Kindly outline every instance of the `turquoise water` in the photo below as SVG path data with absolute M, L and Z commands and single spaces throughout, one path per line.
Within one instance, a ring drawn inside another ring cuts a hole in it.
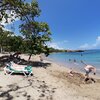
M 86 63 L 86 64 L 90 64 L 96 67 L 98 72 L 100 72 L 100 50 L 87 50 L 84 52 L 72 52 L 58 53 L 51 53 L 48 58 L 59 63 L 59 64 L 63 64 L 65 66 L 73 68 L 72 67 L 75 69 L 83 70 L 83 67 L 86 66 L 82 63 L 80 62 L 82 61 Z

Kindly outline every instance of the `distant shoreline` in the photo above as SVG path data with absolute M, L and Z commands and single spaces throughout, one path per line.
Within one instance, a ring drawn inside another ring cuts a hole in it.
M 49 53 L 53 53 L 56 52 L 54 53 L 61 52 L 84 52 L 86 50 L 61 50 L 57 49 L 53 49 L 49 51 L 51 52 Z

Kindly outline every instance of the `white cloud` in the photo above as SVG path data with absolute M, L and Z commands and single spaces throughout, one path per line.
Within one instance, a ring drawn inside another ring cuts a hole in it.
M 98 36 L 96 40 L 99 41 L 100 41 L 100 36 Z
M 98 36 L 96 40 L 96 43 L 92 45 L 95 47 L 96 47 L 100 46 L 100 36 Z
M 82 45 L 78 48 L 85 49 L 89 49 L 89 45 L 90 44 L 86 43 Z
M 52 42 L 47 44 L 48 46 L 56 49 L 64 49 L 62 46 L 69 41 L 65 40 L 64 41 L 56 42 Z
M 94 44 L 90 44 L 86 43 L 80 46 L 79 48 L 82 49 L 98 49 L 96 48 L 100 47 L 100 37 L 99 35 L 96 39 Z
M 62 44 L 67 43 L 69 42 L 66 40 L 62 41 L 56 43 L 58 44 Z
M 49 44 L 48 45 L 48 46 L 56 49 L 64 49 L 60 47 L 59 46 L 57 43 L 51 43 Z

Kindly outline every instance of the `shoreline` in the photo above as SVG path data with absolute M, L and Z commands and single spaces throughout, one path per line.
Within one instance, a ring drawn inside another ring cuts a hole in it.
M 43 58 L 47 61 L 48 61 L 58 64 L 59 66 L 64 67 L 70 70 L 71 69 L 72 69 L 77 72 L 82 73 L 84 76 L 85 74 L 84 67 L 86 66 L 79 64 L 81 63 L 73 62 L 72 61 L 72 65 L 70 61 L 69 64 L 67 61 L 66 64 L 62 62 L 54 61 L 54 59 L 48 58 Z M 90 75 L 91 76 L 95 78 L 100 79 L 100 71 L 97 71 L 97 74 L 94 76 L 91 72 Z M 78 66 L 77 67 L 77 65 L 78 65 Z M 82 67 L 79 67 L 80 66 Z
M 45 69 L 44 67 L 39 65 L 35 66 L 34 65 L 32 69 L 33 71 L 33 76 L 29 77 L 25 77 L 22 75 L 4 75 L 3 71 L 1 72 L 0 73 L 0 81 L 1 79 L 0 86 L 0 100 L 11 99 L 12 97 L 12 100 L 19 100 L 21 99 L 26 100 L 28 99 L 33 100 L 31 99 L 38 100 L 75 100 L 99 100 L 100 98 L 99 91 L 100 93 L 100 79 L 97 80 L 96 83 L 85 84 L 83 81 L 84 75 L 75 71 L 74 77 L 69 76 L 68 73 L 70 69 L 51 61 L 45 60 L 44 59 L 43 63 L 46 64 Z M 39 56 L 32 56 L 31 61 L 37 62 L 40 61 Z M 21 57 L 27 60 L 28 58 L 28 56 L 23 54 Z M 6 95 L 3 95 L 4 94 Z

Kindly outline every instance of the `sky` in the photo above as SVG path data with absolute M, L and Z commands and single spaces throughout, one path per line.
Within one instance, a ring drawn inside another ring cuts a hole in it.
M 51 47 L 53 47 L 57 49 L 100 49 L 100 0 L 38 0 L 39 6 L 41 10 L 41 14 L 39 18 L 37 19 L 38 21 L 47 22 L 49 25 L 52 35 L 51 34 L 52 41 L 49 43 L 47 44 Z M 17 20 L 14 24 L 15 28 L 15 33 L 20 34 L 17 28 L 18 26 L 21 22 Z M 6 28 L 8 28 L 10 31 L 11 25 L 7 25 Z M 32 0 L 26 0 L 29 2 Z

